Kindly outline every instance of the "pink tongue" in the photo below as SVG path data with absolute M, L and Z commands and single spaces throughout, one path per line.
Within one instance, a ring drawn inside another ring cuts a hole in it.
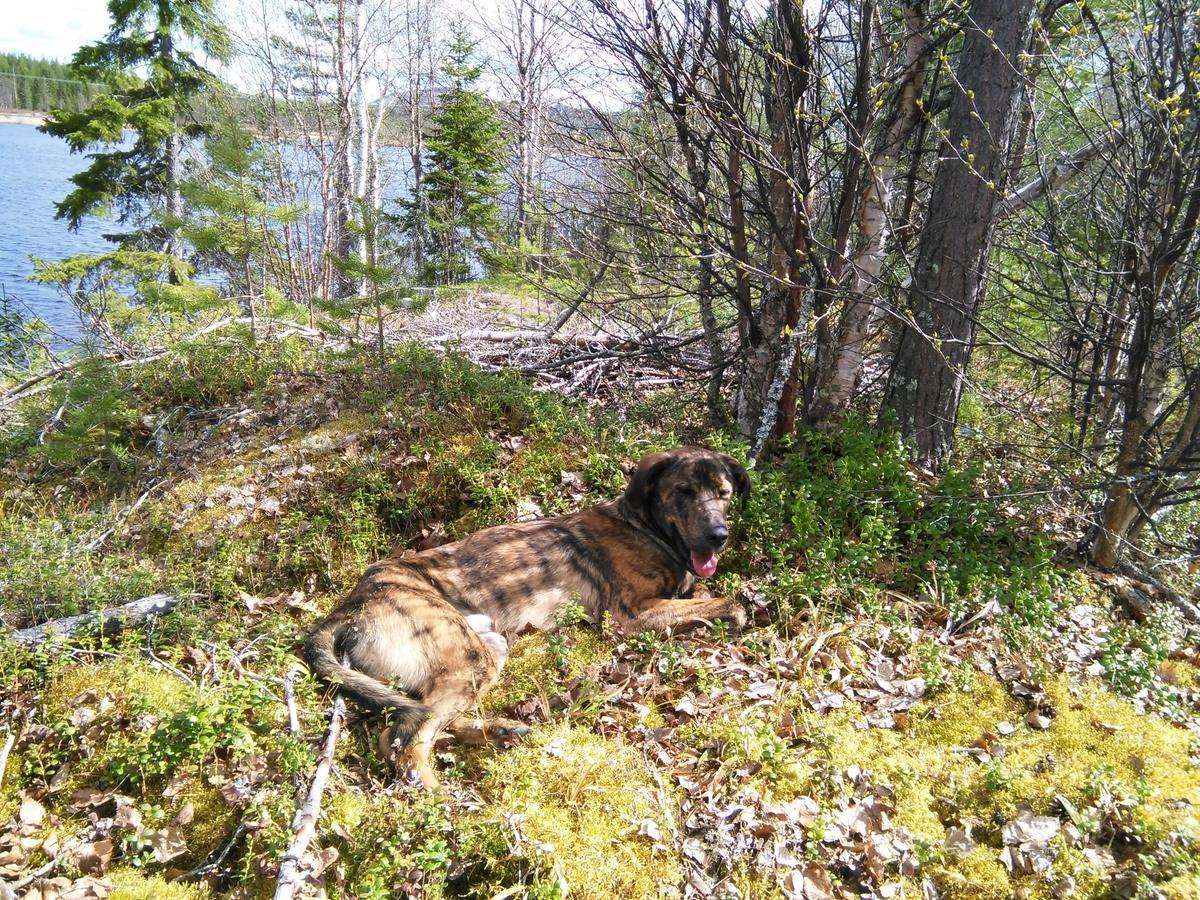
M 701 577 L 708 577 L 712 575 L 716 572 L 718 564 L 718 556 L 714 553 L 701 553 L 693 551 L 691 554 L 691 562 L 694 572 Z

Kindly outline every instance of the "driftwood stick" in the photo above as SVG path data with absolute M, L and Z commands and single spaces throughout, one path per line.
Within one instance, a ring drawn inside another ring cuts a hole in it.
M 9 756 L 16 739 L 16 729 L 9 732 L 5 741 L 4 745 L 0 750 L 0 785 L 2 785 Z
M 124 626 L 142 623 L 171 611 L 179 604 L 181 598 L 165 594 L 154 594 L 114 608 L 56 619 L 12 633 L 12 638 L 21 643 L 32 646 L 72 636 L 89 626 L 99 624 L 104 631 L 117 630 Z
M 292 900 L 303 879 L 301 865 L 315 832 L 323 794 L 331 771 L 334 753 L 345 715 L 345 701 L 340 691 L 336 694 L 329 726 L 324 743 L 305 802 L 297 811 L 292 824 L 294 836 L 281 860 L 274 900 Z
M 297 673 L 297 667 L 291 667 L 285 674 L 282 680 L 284 697 L 287 709 L 290 734 L 298 736 L 301 732 L 295 700 L 294 685 L 294 679 Z

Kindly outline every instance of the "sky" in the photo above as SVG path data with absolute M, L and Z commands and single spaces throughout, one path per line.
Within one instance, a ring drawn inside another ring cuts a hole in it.
M 0 0 L 4 8 L 0 30 L 0 51 L 24 54 L 68 62 L 80 46 L 100 40 L 107 32 L 109 23 L 106 0 Z M 495 0 L 447 0 L 447 9 L 468 20 L 495 9 Z M 236 62 L 230 68 L 215 66 L 217 72 L 245 91 L 253 88 Z M 233 19 L 240 0 L 221 0 L 220 7 L 227 22 Z
M 14 0 L 4 3 L 3 26 L 0 30 L 0 50 L 27 54 L 31 56 L 68 61 L 81 45 L 99 40 L 106 32 L 108 23 L 106 0 L 39 0 L 33 3 L 26 0 Z

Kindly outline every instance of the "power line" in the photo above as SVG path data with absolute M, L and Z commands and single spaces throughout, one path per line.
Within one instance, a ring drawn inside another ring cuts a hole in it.
M 77 79 L 72 79 L 58 78 L 50 76 L 32 75 L 13 72 L 1 72 L 0 76 L 15 78 L 21 78 L 39 81 L 84 85 L 94 87 L 108 87 L 104 83 L 94 82 L 89 82 Z

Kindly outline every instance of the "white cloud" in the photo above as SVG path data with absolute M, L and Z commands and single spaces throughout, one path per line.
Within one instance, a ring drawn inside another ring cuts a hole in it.
M 109 20 L 106 3 L 102 0 L 41 0 L 35 3 L 24 0 L 4 3 L 3 28 L 0 32 L 0 50 L 68 61 L 80 46 L 100 39 L 107 32 Z

